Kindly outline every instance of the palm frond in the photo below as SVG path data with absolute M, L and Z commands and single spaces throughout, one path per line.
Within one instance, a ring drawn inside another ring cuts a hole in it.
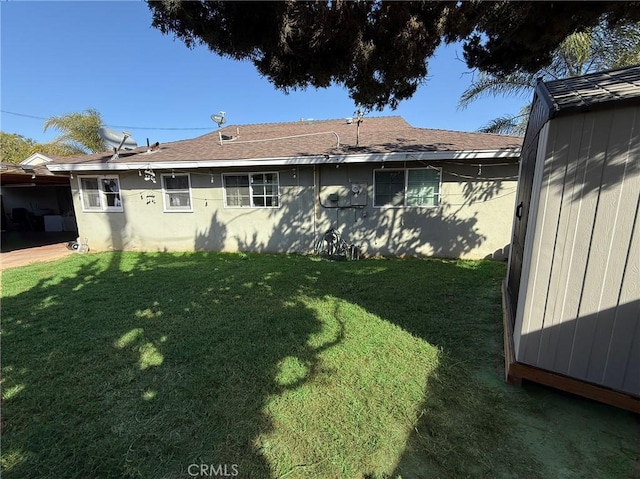
M 480 72 L 479 77 L 462 94 L 458 103 L 458 108 L 464 109 L 472 102 L 484 96 L 508 96 L 519 95 L 524 96 L 531 95 L 539 77 L 544 81 L 561 79 L 640 63 L 640 23 L 620 23 L 610 28 L 605 17 L 594 27 L 580 31 L 568 36 L 553 54 L 551 63 L 533 74 L 517 73 L 499 77 Z M 523 134 L 525 129 L 511 123 L 509 115 L 494 119 L 480 130 L 482 131 Z
M 517 73 L 501 76 L 497 76 L 486 74 L 481 72 L 479 78 L 473 82 L 463 93 L 458 103 L 458 108 L 463 109 L 467 107 L 472 102 L 486 96 L 524 96 L 530 94 L 531 89 L 535 87 L 536 81 L 536 74 Z
M 524 117 L 520 115 L 503 115 L 492 120 L 484 126 L 478 129 L 479 132 L 519 136 L 524 136 L 526 128 L 528 117 Z
M 102 124 L 102 119 L 100 113 L 94 109 L 88 109 L 83 112 L 77 113 L 73 113 L 52 117 L 46 120 L 44 124 L 44 132 L 53 127 L 62 134 L 54 140 L 54 143 L 62 144 L 66 144 L 70 151 L 80 151 L 84 153 L 91 152 L 100 152 L 105 150 L 106 146 L 99 134 L 99 129 Z
M 584 66 L 592 56 L 594 39 L 593 31 L 586 31 L 582 32 L 577 32 L 570 35 L 566 38 L 558 48 L 554 57 L 560 60 L 554 69 L 556 75 L 562 78 L 577 76 L 583 73 Z

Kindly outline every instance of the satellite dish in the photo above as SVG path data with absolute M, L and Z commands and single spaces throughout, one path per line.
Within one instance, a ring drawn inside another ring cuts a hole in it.
M 99 127 L 99 134 L 106 144 L 115 150 L 112 159 L 113 160 L 117 159 L 121 149 L 132 150 L 137 147 L 136 141 L 131 137 L 131 133 L 124 131 L 121 133 L 111 130 L 105 127 Z
M 213 122 L 217 123 L 219 128 L 226 122 L 225 115 L 227 114 L 223 111 L 221 111 L 217 114 L 210 115 Z
M 124 131 L 120 133 L 105 127 L 99 127 L 99 133 L 100 137 L 104 140 L 106 144 L 113 148 L 117 150 L 123 149 L 128 150 L 133 150 L 138 146 L 135 140 L 131 137 L 131 133 Z

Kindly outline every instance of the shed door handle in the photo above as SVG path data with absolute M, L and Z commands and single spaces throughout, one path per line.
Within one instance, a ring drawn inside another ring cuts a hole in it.
M 522 216 L 523 202 L 520 202 L 517 207 L 516 210 L 516 216 L 519 220 L 522 219 Z

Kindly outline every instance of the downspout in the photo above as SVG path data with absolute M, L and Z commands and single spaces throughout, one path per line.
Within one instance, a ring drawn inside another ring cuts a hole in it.
M 314 245 L 317 238 L 317 221 L 319 212 L 318 208 L 319 194 L 317 183 L 317 175 L 316 166 L 314 163 L 313 168 L 313 239 Z
M 303 214 L 302 195 L 300 187 L 300 170 L 297 165 L 294 169 L 294 175 L 296 179 L 296 193 L 298 205 L 298 222 L 299 228 L 298 226 L 300 244 L 302 244 L 303 236 L 303 230 L 302 226 Z

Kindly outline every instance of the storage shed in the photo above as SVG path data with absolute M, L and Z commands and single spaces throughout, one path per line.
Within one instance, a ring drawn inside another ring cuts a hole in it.
M 505 326 L 505 359 L 507 382 L 528 379 L 640 412 L 640 218 L 640 65 L 562 80 L 537 83 L 522 152 L 508 274 L 503 290 Z

